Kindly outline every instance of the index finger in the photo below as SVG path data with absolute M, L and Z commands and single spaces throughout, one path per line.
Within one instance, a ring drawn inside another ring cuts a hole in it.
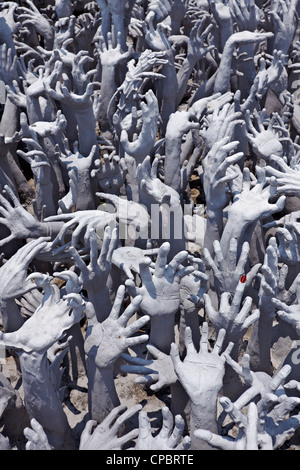
M 118 289 L 116 295 L 114 303 L 109 316 L 113 319 L 118 319 L 124 298 L 125 292 L 125 286 L 121 285 Z
M 168 242 L 164 242 L 159 249 L 157 257 L 155 264 L 154 275 L 159 278 L 164 276 L 162 275 L 164 275 L 167 263 L 167 257 L 170 250 L 170 245 Z
M 109 225 L 105 228 L 103 241 L 100 253 L 98 260 L 98 265 L 101 266 L 105 265 L 106 259 L 107 261 L 107 256 L 111 240 L 112 230 L 111 232 L 111 228 Z
M 70 252 L 72 257 L 81 271 L 83 271 L 87 269 L 85 262 L 83 260 L 77 251 L 72 245 L 69 249 L 69 253 Z

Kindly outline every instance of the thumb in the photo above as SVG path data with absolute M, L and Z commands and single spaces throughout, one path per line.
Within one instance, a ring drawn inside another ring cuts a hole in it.
M 120 140 L 122 144 L 125 143 L 125 144 L 128 143 L 128 135 L 127 131 L 123 129 L 123 130 L 121 131 Z

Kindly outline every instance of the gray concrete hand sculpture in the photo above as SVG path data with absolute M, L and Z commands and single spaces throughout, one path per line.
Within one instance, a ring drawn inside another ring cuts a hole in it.
M 174 325 L 175 317 L 180 305 L 180 280 L 189 273 L 195 270 L 193 266 L 182 267 L 182 264 L 187 257 L 188 253 L 184 251 L 179 253 L 168 263 L 167 259 L 170 248 L 169 243 L 165 242 L 159 249 L 153 274 L 150 269 L 151 259 L 147 258 L 140 263 L 140 275 L 143 283 L 142 287 L 137 287 L 133 281 L 129 279 L 125 284 L 130 294 L 134 297 L 141 296 L 140 308 L 144 314 L 149 315 L 151 319 L 151 329 L 150 342 L 167 354 L 174 337 Z M 164 330 L 161 329 L 162 321 L 164 325 Z
M 129 364 L 119 366 L 121 371 L 127 373 L 140 374 L 135 380 L 136 383 L 145 384 L 149 385 L 151 390 L 157 391 L 166 386 L 173 384 L 177 381 L 177 377 L 175 373 L 172 360 L 170 356 L 160 351 L 154 346 L 150 344 L 147 344 L 147 349 L 153 358 L 154 359 L 145 359 L 137 357 L 134 357 L 124 353 L 120 356 Z
M 185 329 L 185 339 L 187 354 L 182 362 L 179 356 L 179 352 L 176 344 L 172 343 L 170 355 L 173 361 L 175 371 L 180 381 L 190 398 L 191 402 L 191 439 L 193 448 L 201 449 L 194 440 L 194 434 L 195 430 L 204 426 L 208 430 L 213 431 L 216 427 L 215 418 L 217 414 L 217 401 L 218 395 L 222 388 L 223 377 L 225 372 L 225 360 L 224 353 L 219 355 L 225 335 L 225 330 L 221 329 L 217 338 L 213 351 L 209 353 L 208 346 L 208 324 L 204 322 L 203 326 L 199 353 L 193 344 L 190 327 Z M 226 352 L 229 353 L 233 346 L 231 342 L 227 347 Z
M 31 428 L 24 428 L 24 434 L 27 439 L 26 450 L 51 450 L 51 446 L 50 446 L 45 432 L 42 427 L 36 419 L 32 418 L 30 422 Z
M 190 447 L 190 440 L 189 436 L 183 437 L 184 427 L 184 419 L 179 415 L 175 416 L 174 423 L 172 414 L 167 407 L 162 407 L 162 415 L 163 423 L 162 428 L 158 434 L 154 437 L 152 434 L 151 425 L 149 418 L 146 412 L 142 411 L 139 412 L 139 433 L 136 445 L 133 449 L 137 450 L 182 450 L 188 450 Z
M 0 380 L 3 393 L 0 444 L 1 449 L 51 450 L 55 449 L 157 451 L 180 451 L 204 449 L 247 450 L 299 448 L 299 346 L 300 258 L 299 201 L 300 123 L 299 85 L 300 81 L 299 8 L 296 0 L 261 2 L 250 0 L 149 0 L 45 1 L 26 0 L 0 4 Z M 156 436 L 150 422 L 152 411 L 157 411 Z M 227 420 L 238 431 L 234 438 L 223 420 Z
M 141 405 L 136 405 L 129 409 L 121 405 L 112 410 L 106 418 L 99 424 L 94 420 L 89 420 L 86 425 L 81 435 L 79 450 L 121 450 L 126 443 L 137 437 L 140 430 L 136 429 L 120 437 L 119 438 L 118 433 L 123 424 L 141 409 Z

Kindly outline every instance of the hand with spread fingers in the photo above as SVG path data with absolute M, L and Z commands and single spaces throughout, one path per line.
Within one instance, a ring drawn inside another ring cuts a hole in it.
M 131 336 L 137 331 L 145 325 L 149 320 L 149 316 L 145 315 L 133 322 L 127 325 L 130 319 L 134 315 L 142 300 L 141 296 L 137 296 L 120 316 L 121 307 L 124 299 L 125 290 L 124 286 L 119 286 L 114 303 L 108 318 L 100 323 L 92 325 L 88 328 L 85 340 L 85 350 L 88 355 L 94 356 L 96 365 L 100 368 L 109 368 L 128 347 L 139 344 L 148 340 L 148 335 Z
M 227 344 L 230 342 L 237 343 L 244 335 L 252 324 L 258 320 L 260 313 L 258 309 L 250 313 L 252 304 L 252 300 L 251 297 L 247 297 L 242 301 L 246 284 L 240 281 L 239 282 L 233 297 L 231 293 L 225 292 L 221 295 L 220 300 L 219 311 L 216 311 L 213 306 L 210 298 L 208 294 L 204 294 L 204 301 L 207 314 L 215 329 L 218 333 L 223 328 L 226 332 L 226 337 L 223 343 Z
M 79 294 L 67 294 L 64 298 L 60 298 L 60 292 L 57 286 L 54 285 L 49 296 L 44 295 L 42 303 L 31 317 L 15 332 L 2 333 L 0 340 L 8 347 L 12 347 L 18 350 L 20 349 L 28 353 L 32 351 L 41 352 L 46 352 L 48 348 L 63 337 L 71 326 L 77 323 L 83 318 L 85 306 L 83 299 Z
M 146 359 L 129 355 L 129 354 L 124 353 L 120 356 L 128 363 L 120 366 L 120 370 L 125 373 L 140 374 L 135 380 L 136 383 L 142 384 L 146 384 L 153 392 L 157 392 L 167 386 L 174 384 L 178 379 L 175 373 L 172 360 L 170 356 L 160 351 L 154 346 L 150 344 L 147 344 L 147 349 L 153 359 Z
M 208 342 L 208 325 L 205 321 L 202 326 L 202 332 L 200 342 L 200 348 L 198 352 L 193 342 L 190 328 L 186 327 L 185 334 L 186 355 L 183 361 L 179 355 L 179 351 L 177 346 L 174 342 L 171 347 L 170 355 L 174 364 L 174 368 L 179 380 L 189 397 L 191 402 L 191 436 L 192 448 L 200 450 L 201 448 L 195 440 L 194 433 L 196 429 L 203 428 L 214 433 L 216 429 L 217 405 L 218 395 L 222 389 L 225 370 L 225 352 L 229 354 L 234 344 L 230 342 L 225 351 L 220 354 L 223 345 L 223 341 L 226 333 L 224 329 L 220 330 L 215 343 L 213 350 L 209 353 Z
M 145 102 L 141 100 L 140 105 L 142 113 L 142 128 L 139 135 L 134 135 L 134 139 L 131 143 L 128 138 L 128 132 L 124 129 L 122 130 L 120 138 L 121 143 L 126 153 L 134 157 L 137 162 L 137 164 L 142 162 L 152 151 L 155 144 L 158 126 L 157 126 L 159 114 L 158 101 L 152 90 L 149 90 L 145 95 Z
M 150 266 L 152 262 L 151 258 L 146 259 L 140 263 L 140 275 L 142 282 L 142 287 L 137 287 L 132 279 L 127 280 L 125 284 L 130 295 L 134 297 L 140 294 L 141 298 L 140 308 L 144 314 L 149 315 L 151 319 L 152 329 L 150 337 L 150 342 L 166 353 L 170 345 L 170 338 L 173 338 L 175 317 L 180 305 L 180 282 L 182 278 L 194 270 L 194 266 L 181 266 L 189 254 L 185 251 L 179 252 L 168 264 L 167 259 L 170 248 L 170 243 L 164 242 L 159 249 L 155 263 L 155 266 L 152 273 Z M 161 327 L 161 321 L 166 325 L 166 331 L 162 332 Z
M 295 302 L 289 305 L 274 297 L 272 301 L 276 309 L 276 313 L 280 319 L 292 325 L 295 329 L 298 335 L 300 335 L 300 319 L 299 312 L 300 290 L 300 282 L 298 278 L 296 286 L 296 297 Z
M 150 419 L 146 412 L 142 410 L 139 413 L 139 435 L 135 447 L 131 450 L 176 450 L 178 451 L 189 450 L 190 446 L 190 437 L 188 436 L 183 437 L 184 428 L 185 424 L 183 419 L 179 414 L 174 417 L 168 407 L 164 406 L 161 411 L 163 423 L 160 432 L 154 436 L 152 432 Z
M 95 309 L 96 315 L 98 319 L 105 319 L 110 311 L 111 305 L 107 283 L 108 278 L 111 268 L 112 255 L 118 244 L 118 236 L 117 229 L 112 229 L 108 226 L 105 230 L 101 249 L 99 253 L 98 245 L 99 239 L 95 230 L 91 228 L 89 232 L 90 256 L 90 261 L 88 265 L 85 262 L 81 257 L 77 250 L 72 246 L 68 249 L 80 271 L 80 278 L 83 287 L 87 292 L 88 299 L 93 303 Z
M 99 424 L 94 420 L 88 420 L 80 437 L 80 441 L 79 450 L 122 450 L 124 445 L 137 437 L 139 430 L 135 429 L 122 436 L 119 436 L 119 432 L 123 425 L 134 415 L 141 410 L 142 406 L 140 405 L 135 405 L 128 409 L 125 405 L 120 405 L 112 410 L 104 420 Z
M 248 242 L 243 243 L 240 254 L 238 254 L 238 245 L 236 237 L 230 240 L 229 251 L 227 252 L 223 250 L 220 242 L 216 240 L 213 244 L 214 252 L 214 258 L 206 247 L 203 251 L 203 257 L 207 270 L 211 270 L 211 274 L 213 278 L 213 285 L 219 297 L 225 292 L 228 292 L 233 295 L 236 291 L 237 286 L 241 282 L 245 284 L 245 288 L 251 286 L 262 264 L 258 263 L 248 270 L 247 265 L 249 257 L 250 247 Z

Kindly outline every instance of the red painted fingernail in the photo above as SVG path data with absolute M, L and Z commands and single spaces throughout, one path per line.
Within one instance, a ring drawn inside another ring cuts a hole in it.
M 246 281 L 246 276 L 247 275 L 243 274 L 240 279 L 241 284 L 242 283 L 245 283 Z

